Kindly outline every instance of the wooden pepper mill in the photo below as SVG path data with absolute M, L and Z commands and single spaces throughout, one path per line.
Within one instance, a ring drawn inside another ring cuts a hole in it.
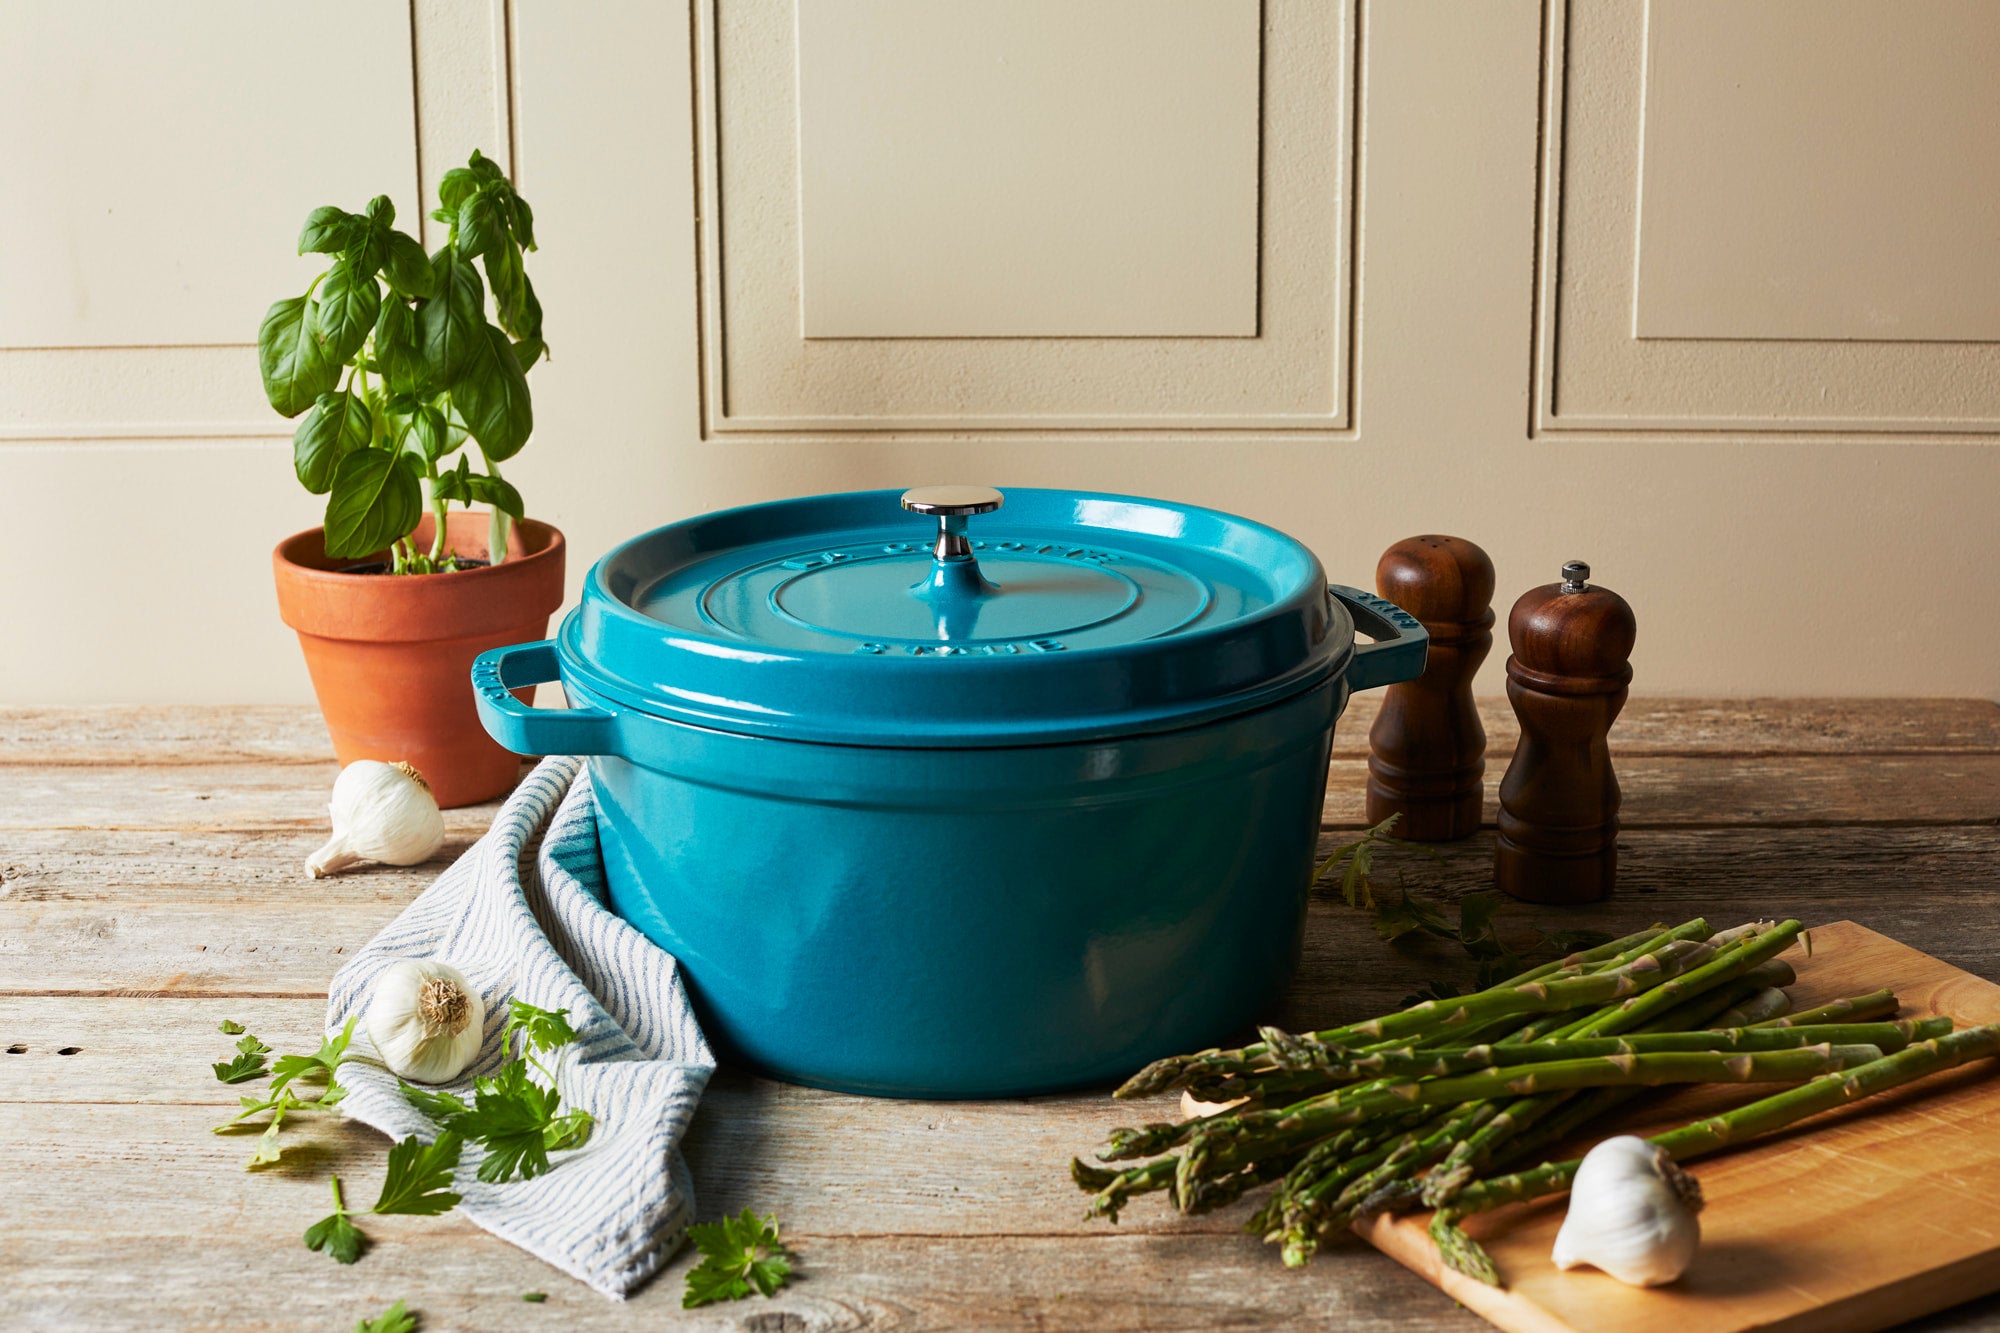
M 1508 695 L 1522 728 L 1518 747 L 1500 786 L 1496 870 L 1497 886 L 1515 898 L 1563 905 L 1598 900 L 1611 892 L 1615 880 L 1621 795 L 1608 751 L 1608 731 L 1627 698 L 1636 625 L 1630 606 L 1613 591 L 1588 584 L 1589 566 L 1579 561 L 1563 565 L 1562 582 L 1531 589 L 1516 602 L 1509 619 Z
M 1388 687 L 1371 733 L 1366 809 L 1370 825 L 1400 813 L 1395 836 L 1429 843 L 1468 837 L 1481 827 L 1486 736 L 1472 697 L 1472 679 L 1492 647 L 1494 568 L 1485 551 L 1467 540 L 1443 535 L 1422 535 L 1397 542 L 1382 555 L 1376 571 L 1377 592 L 1415 616 L 1432 637 L 1425 669 L 1417 679 Z

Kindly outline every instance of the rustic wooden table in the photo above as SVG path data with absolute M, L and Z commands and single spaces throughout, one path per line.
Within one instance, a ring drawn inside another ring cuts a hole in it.
M 1064 1164 L 1132 1113 L 1095 1094 L 982 1104 L 864 1100 L 719 1072 L 699 1114 L 689 1153 L 705 1218 L 748 1206 L 781 1217 L 804 1278 L 776 1298 L 680 1313 L 685 1256 L 629 1303 L 610 1302 L 456 1217 L 376 1219 L 376 1247 L 351 1269 L 304 1250 L 299 1233 L 326 1211 L 329 1170 L 373 1193 L 385 1142 L 373 1130 L 333 1119 L 310 1126 L 276 1169 L 246 1174 L 247 1141 L 208 1133 L 236 1104 L 207 1068 L 229 1050 L 215 1023 L 234 1016 L 281 1050 L 312 1048 L 332 972 L 482 830 L 491 809 L 452 812 L 449 842 L 432 865 L 307 881 L 300 865 L 322 838 L 325 797 L 335 770 L 315 713 L 291 708 L 0 710 L 0 1327 L 344 1330 L 399 1297 L 424 1314 L 423 1329 L 640 1329 L 672 1324 L 769 1330 L 956 1327 L 1474 1329 L 1486 1326 L 1391 1261 L 1358 1244 L 1333 1247 L 1302 1273 L 1283 1270 L 1271 1249 L 1238 1231 L 1248 1208 L 1184 1220 L 1143 1199 L 1118 1227 L 1086 1223 Z M 1561 922 L 1619 931 L 1700 914 L 1732 923 L 1755 914 L 1859 921 L 1988 978 L 2000 978 L 2000 710 L 1984 701 L 1639 701 L 1614 733 L 1627 798 L 1621 890 L 1614 902 L 1565 912 L 1509 906 L 1509 930 Z M 1383 946 L 1359 913 L 1324 894 L 1314 900 L 1301 976 L 1273 1021 L 1318 1026 L 1384 1010 L 1429 976 L 1465 977 L 1462 957 Z M 1341 725 L 1326 812 L 1329 846 L 1359 824 L 1369 703 L 1359 699 Z M 1411 870 L 1449 896 L 1490 880 L 1490 833 Z M 2000 1329 L 2000 1297 L 1926 1319 L 1918 1327 Z M 1502 703 L 1485 708 L 1497 776 L 1514 738 Z

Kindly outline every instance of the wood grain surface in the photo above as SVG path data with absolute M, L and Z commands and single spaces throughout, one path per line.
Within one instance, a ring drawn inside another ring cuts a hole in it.
M 1610 1328 L 1639 1333 L 1777 1331 L 1866 1333 L 2000 1288 L 2000 1062 L 1988 1060 L 1949 1070 L 1690 1165 L 1703 1190 L 1702 1243 L 1694 1264 L 1674 1285 L 1651 1290 L 1628 1287 L 1594 1270 L 1559 1272 L 1548 1258 L 1565 1208 L 1556 1197 L 1469 1219 L 1466 1229 L 1488 1249 L 1507 1286 L 1497 1290 L 1443 1267 L 1426 1229 L 1428 1214 L 1374 1219 L 1357 1227 L 1367 1239 L 1510 1333 L 1589 1333 Z M 1948 1014 L 1961 1025 L 2000 1022 L 2000 987 L 1849 921 L 1813 929 L 1812 952 L 1794 946 L 1784 956 L 1799 972 L 1791 992 L 1801 1008 L 1886 987 L 1896 989 L 1904 1019 Z M 1612 1131 L 1653 1135 L 1770 1092 L 1716 1086 L 1651 1096 L 1625 1116 L 1551 1152 L 1550 1160 L 1570 1159 Z
M 423 1312 L 425 1329 L 1132 1329 L 1309 1328 L 1478 1330 L 1485 1323 L 1363 1243 L 1330 1247 L 1304 1273 L 1283 1270 L 1271 1248 L 1237 1232 L 1253 1205 L 1190 1220 L 1140 1201 L 1117 1227 L 1087 1222 L 1063 1167 L 1135 1110 L 1097 1094 L 979 1103 L 886 1102 L 802 1090 L 722 1070 L 704 1100 L 688 1150 L 704 1218 L 747 1207 L 778 1214 L 801 1254 L 803 1279 L 774 1298 L 682 1313 L 678 1298 L 688 1255 L 627 1303 L 611 1303 L 455 1217 L 379 1220 L 380 1244 L 350 1270 L 303 1249 L 298 1233 L 325 1212 L 328 1169 L 372 1190 L 383 1164 L 381 1136 L 336 1118 L 311 1124 L 281 1170 L 247 1173 L 243 1140 L 207 1133 L 235 1099 L 207 1070 L 229 1050 L 214 1023 L 233 1015 L 282 1050 L 311 1042 L 332 972 L 483 829 L 491 810 L 451 812 L 447 847 L 431 865 L 306 881 L 300 865 L 321 839 L 333 765 L 318 719 L 309 709 L 0 709 L 0 1142 L 0 1328 L 340 1330 L 400 1297 Z M 1626 931 L 1655 920 L 1792 914 L 1816 923 L 1852 918 L 1977 974 L 2000 979 L 2000 708 L 1978 700 L 1638 700 L 1621 717 L 1612 742 L 1628 792 L 1619 895 L 1581 910 L 1507 906 L 1500 922 L 1514 939 L 1563 924 Z M 1307 1027 L 1383 1011 L 1430 978 L 1469 979 L 1464 955 L 1441 947 L 1389 948 L 1334 894 L 1313 900 L 1303 967 L 1271 1020 Z M 1384 858 L 1382 873 L 1445 900 L 1491 885 L 1491 829 L 1429 858 Z M 1325 846 L 1360 824 L 1364 742 L 1374 703 L 1359 697 L 1340 723 Z M 1919 1322 L 1921 1329 L 2000 1329 L 2000 1300 L 1986 1298 Z M 1496 758 L 1516 737 L 1505 701 L 1480 701 Z

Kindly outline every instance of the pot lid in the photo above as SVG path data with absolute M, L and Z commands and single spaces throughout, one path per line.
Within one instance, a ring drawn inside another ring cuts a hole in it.
M 564 675 L 609 701 L 703 726 L 800 740 L 904 747 L 1044 743 L 1190 725 L 1278 699 L 1334 671 L 1352 650 L 1353 622 L 1330 598 L 1321 564 L 1304 545 L 1266 526 L 1217 511 L 1127 496 L 1054 490 L 932 487 L 808 497 L 728 510 L 660 528 L 619 546 L 597 564 L 559 639 Z

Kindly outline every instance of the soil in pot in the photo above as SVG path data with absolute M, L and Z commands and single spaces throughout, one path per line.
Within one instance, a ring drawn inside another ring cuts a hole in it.
M 562 603 L 566 549 L 560 531 L 532 519 L 514 525 L 507 561 L 440 575 L 389 575 L 361 572 L 368 564 L 387 566 L 386 555 L 358 562 L 326 557 L 320 528 L 310 529 L 280 543 L 273 556 L 281 616 L 297 632 L 337 756 L 343 765 L 362 758 L 409 762 L 423 773 L 442 806 L 449 808 L 493 799 L 509 791 L 519 778 L 521 759 L 489 739 L 477 716 L 469 673 L 474 659 L 488 649 L 545 638 L 550 617 Z M 447 549 L 484 561 L 488 520 L 484 512 L 457 511 L 448 516 Z M 431 543 L 434 521 L 426 516 L 414 537 L 419 546 Z

